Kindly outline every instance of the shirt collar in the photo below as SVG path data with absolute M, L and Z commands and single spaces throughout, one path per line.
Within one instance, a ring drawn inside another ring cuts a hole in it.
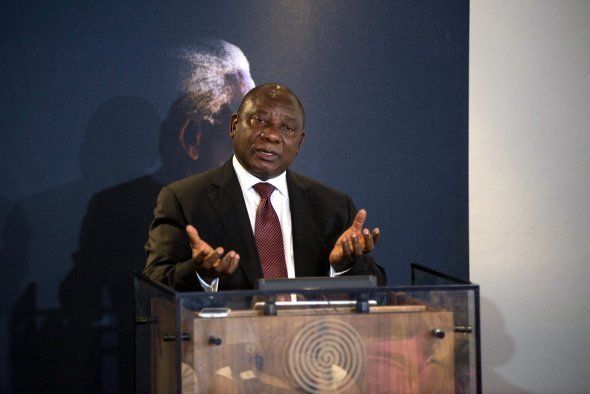
M 232 160 L 232 164 L 236 173 L 241 188 L 243 193 L 244 193 L 250 189 L 256 184 L 261 182 L 265 182 L 273 185 L 283 196 L 288 197 L 288 191 L 286 179 L 286 170 L 279 175 L 273 178 L 263 181 L 250 173 L 245 169 L 237 159 L 235 155 L 233 155 Z

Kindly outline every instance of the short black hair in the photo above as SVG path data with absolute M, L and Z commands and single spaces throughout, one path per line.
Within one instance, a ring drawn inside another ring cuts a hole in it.
M 245 102 L 252 99 L 262 88 L 273 87 L 286 91 L 290 95 L 295 98 L 302 115 L 303 120 L 302 129 L 304 128 L 305 120 L 305 115 L 304 108 L 299 98 L 295 94 L 292 90 L 285 86 L 275 83 L 267 83 L 265 84 L 259 85 L 255 87 L 248 91 L 242 100 L 237 111 L 238 118 L 240 116 Z

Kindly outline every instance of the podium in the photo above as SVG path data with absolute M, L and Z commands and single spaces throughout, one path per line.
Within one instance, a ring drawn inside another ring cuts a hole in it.
M 481 392 L 479 341 L 479 311 L 478 286 L 472 284 L 336 289 L 293 289 L 278 291 L 233 291 L 214 293 L 179 293 L 137 274 L 135 279 L 136 295 L 136 391 L 150 393 L 469 393 Z

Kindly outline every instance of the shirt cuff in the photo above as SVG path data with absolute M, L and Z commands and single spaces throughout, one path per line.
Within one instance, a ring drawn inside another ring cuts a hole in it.
M 343 274 L 344 274 L 352 269 L 352 267 L 349 268 L 345 270 L 338 272 L 336 272 L 334 268 L 331 265 L 330 268 L 329 277 L 334 278 L 339 276 Z
M 198 273 L 196 273 L 196 275 L 202 287 L 205 292 L 217 292 L 218 288 L 219 278 L 216 278 L 211 281 L 211 284 L 208 284 L 204 279 L 200 277 Z

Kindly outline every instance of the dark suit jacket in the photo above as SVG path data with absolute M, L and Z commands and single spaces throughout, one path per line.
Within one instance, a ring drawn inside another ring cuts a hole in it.
M 196 227 L 201 238 L 214 248 L 222 245 L 226 253 L 232 249 L 240 255 L 239 267 L 233 275 L 220 278 L 219 290 L 252 289 L 263 275 L 247 211 L 238 180 L 230 160 L 219 168 L 181 180 L 163 188 L 160 193 L 146 246 L 148 257 L 145 272 L 150 278 L 182 291 L 194 291 L 201 290 L 185 229 L 186 225 L 190 224 Z M 357 211 L 350 197 L 309 178 L 288 170 L 286 176 L 288 186 L 292 224 L 295 271 L 297 277 L 329 275 L 329 254 L 339 236 L 351 225 Z M 385 274 L 368 255 L 356 259 L 351 269 L 346 275 L 377 275 L 379 284 L 385 284 Z

